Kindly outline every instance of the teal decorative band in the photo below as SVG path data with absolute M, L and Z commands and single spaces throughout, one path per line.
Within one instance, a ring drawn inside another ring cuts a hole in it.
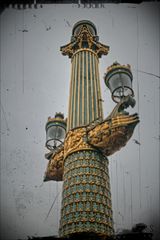
M 64 180 L 63 189 L 61 217 L 60 228 L 60 236 L 69 236 L 73 233 L 92 232 L 101 235 L 107 236 L 111 236 L 113 232 L 112 208 L 111 203 L 110 185 L 109 181 L 108 168 L 108 159 L 100 153 L 96 151 L 91 151 L 81 151 L 70 154 L 65 160 L 64 167 Z

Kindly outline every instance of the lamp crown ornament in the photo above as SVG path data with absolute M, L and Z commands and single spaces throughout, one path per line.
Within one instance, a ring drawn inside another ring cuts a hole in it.
M 115 62 L 108 68 L 104 78 L 106 85 L 111 91 L 113 101 L 117 103 L 115 107 L 107 118 L 103 118 L 103 113 L 99 71 L 99 58 L 103 55 L 107 55 L 109 51 L 109 46 L 100 43 L 96 28 L 92 21 L 84 20 L 75 24 L 72 31 L 71 42 L 65 45 L 60 48 L 62 54 L 71 58 L 71 77 L 69 99 L 68 117 L 66 122 L 62 113 L 56 113 L 54 118 L 49 117 L 46 126 L 46 147 L 51 151 L 44 156 L 49 160 L 46 170 L 44 181 L 63 181 L 63 186 L 61 215 L 59 233 L 61 237 L 75 237 L 79 236 L 87 238 L 93 236 L 97 239 L 102 239 L 113 236 L 114 231 L 109 172 L 108 166 L 109 162 L 108 157 L 125 146 L 133 134 L 135 126 L 139 123 L 139 118 L 137 114 L 130 115 L 124 110 L 130 106 L 134 107 L 135 103 L 132 85 L 133 76 L 131 70 L 130 65 L 125 65 Z
M 56 112 L 54 117 L 53 119 L 50 115 L 48 118 L 48 122 L 53 121 L 57 119 L 64 119 L 64 114 L 60 112 Z
M 55 117 L 55 118 L 59 118 L 64 119 L 64 114 L 60 112 L 56 112 Z

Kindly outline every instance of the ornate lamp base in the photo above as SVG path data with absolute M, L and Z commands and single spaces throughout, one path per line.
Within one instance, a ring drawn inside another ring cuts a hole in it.
M 108 171 L 108 159 L 99 152 L 94 150 L 83 150 L 71 154 L 65 159 L 64 168 L 64 178 L 62 204 L 61 218 L 60 227 L 60 236 L 67 237 L 75 234 L 86 233 L 93 233 L 97 235 L 103 236 L 111 236 L 113 233 L 113 228 L 112 213 L 111 202 L 110 187 Z

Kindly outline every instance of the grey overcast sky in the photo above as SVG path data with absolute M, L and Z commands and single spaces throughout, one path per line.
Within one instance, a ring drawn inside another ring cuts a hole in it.
M 133 4 L 105 4 L 100 8 L 85 8 L 75 4 L 45 5 L 41 8 L 20 10 L 11 8 L 6 9 L 1 13 L 0 20 L 1 78 L 1 200 L 1 240 L 13 240 L 30 236 L 46 236 L 58 234 L 59 220 L 60 216 L 62 183 L 51 182 L 43 183 L 43 177 L 47 164 L 44 156 L 46 152 L 45 145 L 45 126 L 48 116 L 52 116 L 57 112 L 62 111 L 67 118 L 71 60 L 61 55 L 60 46 L 69 43 L 73 26 L 77 21 L 85 19 L 92 21 L 96 26 L 101 42 L 110 46 L 109 56 L 103 56 L 100 60 L 100 73 L 104 112 L 105 117 L 111 112 L 115 104 L 111 100 L 110 92 L 106 89 L 103 78 L 106 68 L 116 60 L 123 64 L 130 63 L 133 73 L 133 86 L 137 103 L 135 107 L 130 112 L 138 112 L 140 116 L 140 123 L 136 128 L 133 136 L 125 148 L 109 157 L 112 198 L 115 230 L 126 229 L 139 222 L 144 222 L 155 231 L 155 239 L 158 239 L 160 210 L 159 187 L 159 142 L 160 138 L 159 125 L 160 59 L 160 3 L 145 2 L 139 5 Z M 55 198 L 55 203 L 49 215 L 47 215 Z M 136 140 L 141 144 L 136 144 Z

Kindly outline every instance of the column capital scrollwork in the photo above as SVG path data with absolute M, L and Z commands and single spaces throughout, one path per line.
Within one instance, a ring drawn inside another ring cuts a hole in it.
M 70 59 L 73 55 L 75 53 L 79 50 L 82 49 L 82 50 L 87 48 L 92 50 L 97 56 L 99 58 L 103 55 L 107 55 L 109 51 L 109 46 L 103 44 L 98 41 L 98 36 L 93 34 L 87 25 L 83 24 L 79 26 L 80 30 L 76 33 L 73 34 L 71 38 L 71 42 L 61 47 L 60 49 L 63 55 L 68 55 L 68 56 Z

